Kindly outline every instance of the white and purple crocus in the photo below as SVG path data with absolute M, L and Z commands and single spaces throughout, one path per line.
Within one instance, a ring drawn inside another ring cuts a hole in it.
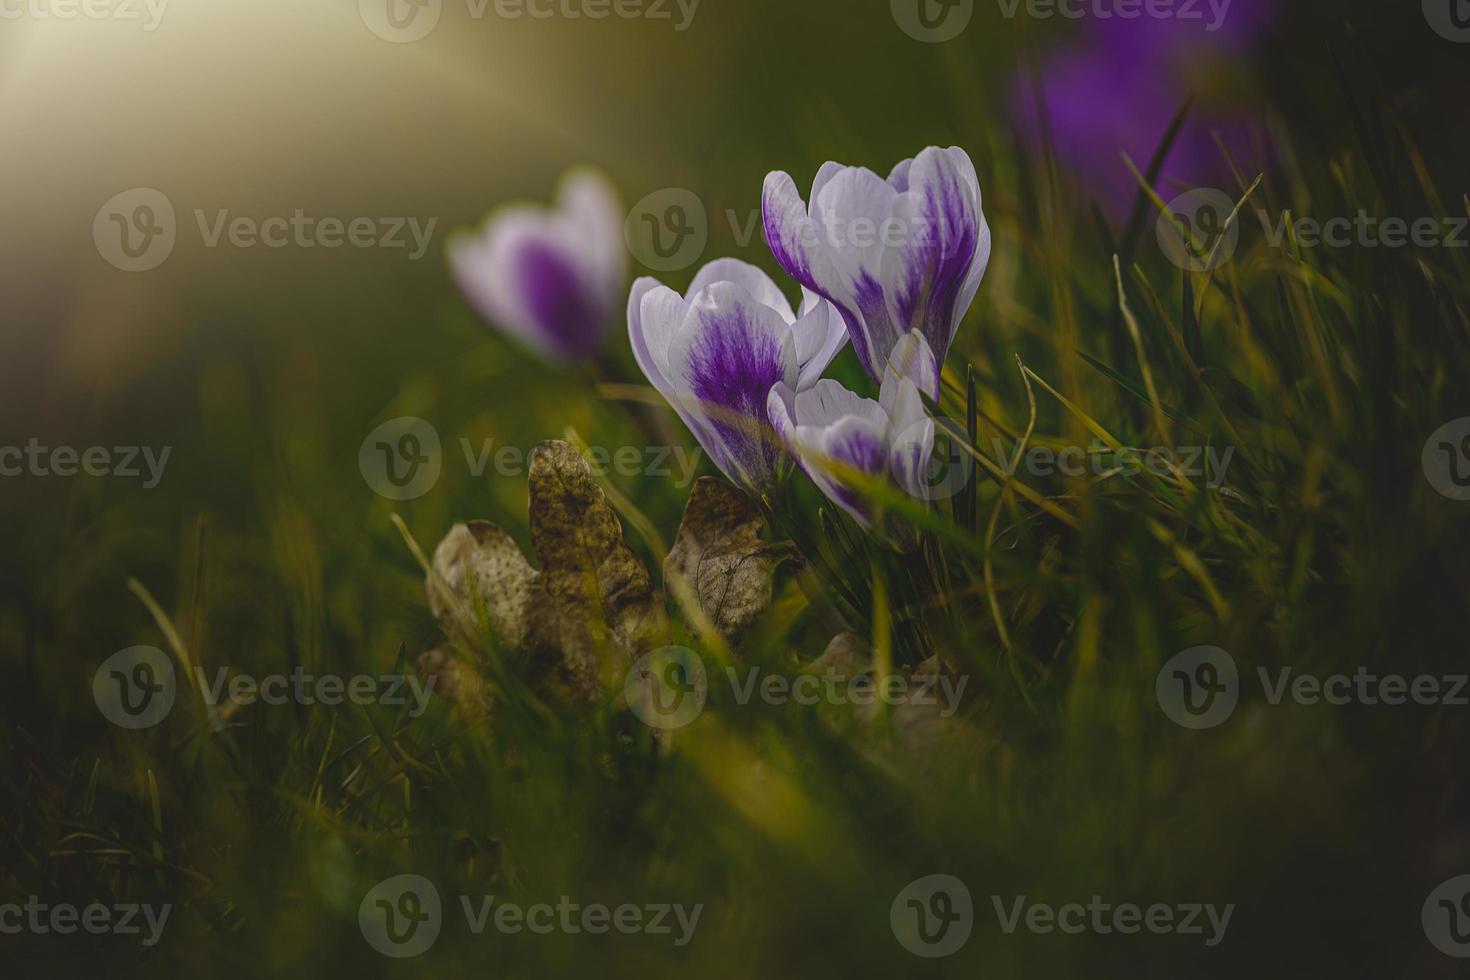
M 721 471 L 733 482 L 758 496 L 773 488 L 783 459 L 782 447 L 768 421 L 767 402 L 773 386 L 783 384 L 801 392 L 813 386 L 848 338 L 843 321 L 830 304 L 808 291 L 798 311 L 765 272 L 740 260 L 725 258 L 702 267 L 683 296 L 648 276 L 634 282 L 628 304 L 630 339 L 637 362 L 648 379 L 677 412 Z
M 981 209 L 981 196 L 974 166 L 963 149 L 931 147 L 897 165 L 886 180 L 869 169 L 828 162 L 818 172 L 806 203 L 789 174 L 775 171 L 765 181 L 762 204 L 765 237 L 777 261 L 790 276 L 836 305 L 846 322 L 859 362 L 876 384 L 884 378 L 884 360 L 906 334 L 919 332 L 940 364 L 980 285 L 991 252 L 991 233 Z M 938 376 L 921 388 L 932 398 L 938 398 Z
M 779 287 L 761 270 L 735 259 L 721 259 L 703 267 L 683 296 L 648 277 L 635 281 L 628 305 L 629 336 L 640 368 L 683 419 L 717 465 L 732 481 L 759 496 L 774 487 L 788 451 L 826 496 L 865 526 L 896 540 L 897 526 L 883 526 L 866 493 L 872 480 L 891 482 L 922 497 L 934 444 L 935 424 L 926 414 L 921 393 L 938 399 L 942 363 L 960 322 L 972 304 L 990 256 L 991 242 L 974 167 L 963 149 L 932 147 L 896 167 L 886 181 L 867 169 L 828 163 L 818 173 L 807 205 L 786 173 L 774 172 L 765 181 L 762 208 L 766 236 L 777 263 L 804 288 L 802 308 L 794 311 Z M 820 376 L 850 337 L 861 366 L 881 388 L 877 402 Z
M 587 359 L 599 352 L 615 323 L 627 274 L 627 256 L 623 239 L 623 214 L 616 192 L 602 175 L 586 169 L 571 171 L 562 182 L 552 209 L 529 205 L 511 205 L 490 215 L 478 231 L 461 233 L 448 243 L 449 267 L 463 294 L 481 316 L 545 359 L 558 363 Z
M 789 451 L 822 492 L 864 526 L 872 527 L 875 516 L 860 483 L 890 478 L 910 493 L 922 495 L 934 445 L 935 423 L 927 416 L 911 372 L 920 364 L 933 365 L 933 357 L 921 335 L 913 332 L 900 341 L 888 361 L 878 401 L 860 397 L 830 378 L 821 380 L 811 389 L 800 393 L 781 383 L 773 387 L 768 397 L 768 416 Z

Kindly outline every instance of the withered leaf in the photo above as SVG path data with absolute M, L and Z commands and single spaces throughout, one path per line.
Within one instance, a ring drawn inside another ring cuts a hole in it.
M 729 483 L 712 477 L 703 477 L 695 482 L 673 545 L 664 564 L 665 582 L 679 576 L 690 585 L 704 614 L 722 635 L 734 639 L 749 626 L 771 605 L 773 576 L 778 565 L 793 556 L 790 547 L 764 542 L 765 520 L 749 496 Z
M 491 523 L 479 520 L 453 526 L 435 550 L 432 563 L 435 571 L 449 588 L 463 613 L 473 618 L 476 607 L 471 587 L 473 581 L 493 629 L 512 647 L 520 648 L 526 645 L 531 606 L 540 590 L 540 574 L 532 568 L 508 533 Z M 450 634 L 468 627 L 474 623 L 456 624 L 454 605 L 430 579 L 427 589 L 430 609 Z
M 539 445 L 533 453 L 530 470 L 530 522 L 533 546 L 538 554 L 545 590 L 565 609 L 579 612 L 590 624 L 604 623 L 626 654 L 635 654 L 661 637 L 667 627 L 662 598 L 655 591 L 647 568 L 623 541 L 621 523 L 580 454 L 566 442 L 552 440 Z
M 623 541 L 621 524 L 579 453 L 565 442 L 553 441 L 540 444 L 532 454 L 529 480 L 531 537 L 541 568 L 533 569 L 508 534 L 483 521 L 455 526 L 435 551 L 434 568 L 469 616 L 475 614 L 472 580 L 492 625 L 511 646 L 529 652 L 533 673 L 558 697 L 588 703 L 598 700 L 606 683 L 620 683 L 623 672 L 636 654 L 658 643 L 667 629 L 662 598 L 654 589 L 646 567 Z M 428 589 L 431 607 L 448 632 L 454 633 L 455 610 L 430 578 Z

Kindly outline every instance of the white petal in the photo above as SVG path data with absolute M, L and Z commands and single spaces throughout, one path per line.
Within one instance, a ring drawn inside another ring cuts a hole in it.
M 805 289 L 806 296 L 817 300 L 812 304 L 803 303 L 803 313 L 792 326 L 799 366 L 798 389 L 811 388 L 849 339 L 846 323 L 833 305 Z
M 905 379 L 937 401 L 940 387 L 940 370 L 934 354 L 922 334 L 914 329 L 900 339 L 886 360 L 880 392 L 880 403 L 893 415 L 891 403 L 898 391 L 897 381 Z
M 721 282 L 730 282 L 739 285 L 758 302 L 774 309 L 788 325 L 795 320 L 790 301 L 765 271 L 751 264 L 738 259 L 726 257 L 714 260 L 704 266 L 695 276 L 686 293 L 686 297 L 691 298 L 710 285 Z
M 630 343 L 640 368 L 648 379 L 665 397 L 669 397 L 673 390 L 669 375 L 669 348 L 687 313 L 687 305 L 678 294 L 651 277 L 642 277 L 635 282 L 630 292 L 628 307 Z
M 889 420 L 879 403 L 855 394 L 833 379 L 820 379 L 811 389 L 797 394 L 794 399 L 795 419 L 799 426 L 822 428 L 834 424 L 842 418 L 852 416 L 863 418 L 886 427 Z
M 584 258 L 584 267 L 590 282 L 595 288 L 614 294 L 621 289 L 627 275 L 628 255 L 623 236 L 624 213 L 616 191 L 605 175 L 589 168 L 577 168 L 564 177 L 557 194 L 558 217 L 567 235 L 566 245 Z

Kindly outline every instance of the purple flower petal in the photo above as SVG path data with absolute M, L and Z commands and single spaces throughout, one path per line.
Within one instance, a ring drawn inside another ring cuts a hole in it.
M 781 447 L 768 423 L 768 394 L 776 383 L 795 384 L 798 374 L 795 348 L 790 329 L 775 310 L 756 301 L 745 289 L 733 283 L 720 282 L 703 289 L 692 301 L 684 323 L 670 348 L 669 362 L 673 384 L 683 399 L 694 432 L 717 465 L 732 481 L 755 492 L 767 491 L 774 483 L 781 460 Z
M 900 163 L 886 181 L 867 169 L 825 164 L 817 176 L 809 204 L 802 201 L 793 179 L 781 171 L 767 175 L 762 202 L 765 236 L 778 263 L 799 282 L 830 300 L 845 319 L 859 362 L 875 381 L 882 378 L 882 359 L 908 330 L 920 330 L 941 362 L 959 324 L 972 302 L 990 255 L 990 231 L 981 210 L 978 184 L 972 163 L 962 149 L 930 147 L 913 160 Z

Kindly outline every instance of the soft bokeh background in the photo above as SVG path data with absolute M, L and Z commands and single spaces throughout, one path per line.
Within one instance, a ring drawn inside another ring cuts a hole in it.
M 265 671 L 289 661 L 387 670 L 401 641 L 415 651 L 435 642 L 418 575 L 387 515 L 399 512 L 425 544 L 457 520 L 478 515 L 516 526 L 525 518 L 525 480 L 471 477 L 458 454 L 458 437 L 529 448 L 569 426 L 600 446 L 639 438 L 621 410 L 592 397 L 586 376 L 546 368 L 488 333 L 457 298 L 443 264 L 444 237 L 506 199 L 547 199 L 564 168 L 591 161 L 612 175 L 627 205 L 665 186 L 694 189 L 711 214 L 706 260 L 732 253 L 774 269 L 758 234 L 741 248 L 724 215 L 748 222 L 768 170 L 788 169 L 804 187 L 827 158 L 886 170 L 927 144 L 962 144 L 975 158 L 996 238 L 996 258 L 961 347 L 990 381 L 1018 347 L 1053 352 L 1048 326 L 1015 308 L 1040 231 L 1026 217 L 1036 178 L 1011 112 L 1028 69 L 1083 39 L 1088 25 L 1006 19 L 983 1 L 960 39 L 932 46 L 904 35 L 881 0 L 702 0 L 687 32 L 666 21 L 472 20 L 453 2 L 430 38 L 391 45 L 366 29 L 352 0 L 173 0 L 155 33 L 115 22 L 0 23 L 0 444 L 173 446 L 164 483 L 150 491 L 124 480 L 3 479 L 4 540 L 0 553 L 0 645 L 14 679 L 2 696 L 14 752 L 83 771 L 112 734 L 90 705 L 88 679 L 105 655 L 136 642 L 159 642 L 152 618 L 125 586 L 135 576 L 183 623 L 204 659 Z M 1271 28 L 1204 78 L 1207 110 L 1247 119 L 1247 166 L 1296 173 L 1299 162 L 1266 149 L 1272 132 L 1289 134 L 1297 152 L 1324 147 L 1314 173 L 1356 168 L 1340 151 L 1351 123 L 1331 51 L 1352 51 L 1352 83 L 1382 93 L 1422 147 L 1428 176 L 1453 202 L 1464 188 L 1470 51 L 1428 32 L 1416 5 L 1306 0 L 1280 4 Z M 286 851 L 257 869 L 221 852 L 215 872 L 261 927 L 243 937 L 268 935 L 284 966 L 314 948 L 316 920 L 268 910 L 267 897 L 308 891 L 340 914 L 357 884 L 342 839 L 313 844 L 276 827 L 248 826 L 238 840 Z M 192 211 L 437 219 L 434 243 L 417 263 L 396 250 L 202 247 Z M 360 441 L 381 420 L 406 413 L 432 419 L 446 440 L 445 477 L 432 495 L 398 506 L 376 497 L 356 469 Z M 130 275 L 105 263 L 91 241 L 92 216 L 110 196 L 137 185 L 163 190 L 178 211 L 179 245 L 159 269 Z M 838 957 L 804 928 L 850 924 L 850 909 L 835 903 L 790 921 L 749 905 L 719 909 L 727 940 L 758 919 L 768 963 L 788 956 L 814 971 L 893 952 L 881 924 Z M 1204 820 L 1191 799 L 1154 813 L 1089 810 L 1079 836 L 1126 824 L 1134 846 L 1076 847 L 1078 889 L 1099 852 L 1115 857 L 1109 880 L 1129 881 L 1128 861 L 1150 854 L 1157 881 L 1180 856 L 1209 850 L 1169 835 Z M 710 831 L 707 866 L 664 877 L 695 895 L 753 894 L 784 852 Z M 1314 839 L 1312 827 L 1348 818 L 1325 803 L 1280 814 L 1292 832 L 1260 847 L 1258 863 L 1302 861 L 1289 892 L 1333 863 L 1334 848 L 1364 846 L 1352 827 Z M 846 852 L 819 855 L 769 883 L 771 899 L 818 907 L 824 873 L 855 882 L 871 860 L 877 924 L 897 861 Z M 868 831 L 900 833 L 932 867 L 944 867 L 947 836 L 967 832 L 965 813 L 877 802 Z M 1117 185 L 1119 149 L 1143 165 L 1154 145 L 1098 146 L 1095 175 L 1075 166 L 1065 177 L 1066 224 L 1082 239 L 1094 225 L 1088 197 Z M 614 481 L 669 535 L 683 499 L 645 480 Z M 1302 774 L 1243 735 L 1237 761 L 1267 785 L 1288 786 Z M 1333 912 L 1307 908 L 1300 923 L 1263 926 L 1285 957 L 1295 936 L 1319 943 Z M 545 860 L 555 881 L 571 880 L 570 844 L 526 835 L 519 860 Z M 763 796 L 733 778 L 700 802 L 745 811 L 761 826 Z M 1166 99 L 1111 107 L 1123 121 L 1184 101 L 1187 78 Z M 1409 913 L 1391 926 L 1395 941 L 1416 930 L 1413 890 L 1390 896 Z M 698 825 L 701 811 L 667 785 L 656 800 Z M 24 853 L 7 836 L 7 860 L 31 873 L 45 857 Z M 1087 798 L 1089 771 L 1079 770 L 1058 810 Z M 350 909 L 323 928 L 352 950 Z M 1275 816 L 1255 797 L 1241 821 L 1258 829 Z M 223 798 L 197 805 L 224 827 L 232 816 Z M 1054 842 L 1040 835 L 1013 843 L 1046 855 Z M 1217 880 L 1231 880 L 1223 857 L 1204 855 Z M 1400 815 L 1389 806 L 1374 825 L 1399 831 Z M 985 872 L 1014 873 L 1021 852 Z M 207 944 L 192 959 L 219 968 Z M 693 268 L 665 277 L 682 289 Z

